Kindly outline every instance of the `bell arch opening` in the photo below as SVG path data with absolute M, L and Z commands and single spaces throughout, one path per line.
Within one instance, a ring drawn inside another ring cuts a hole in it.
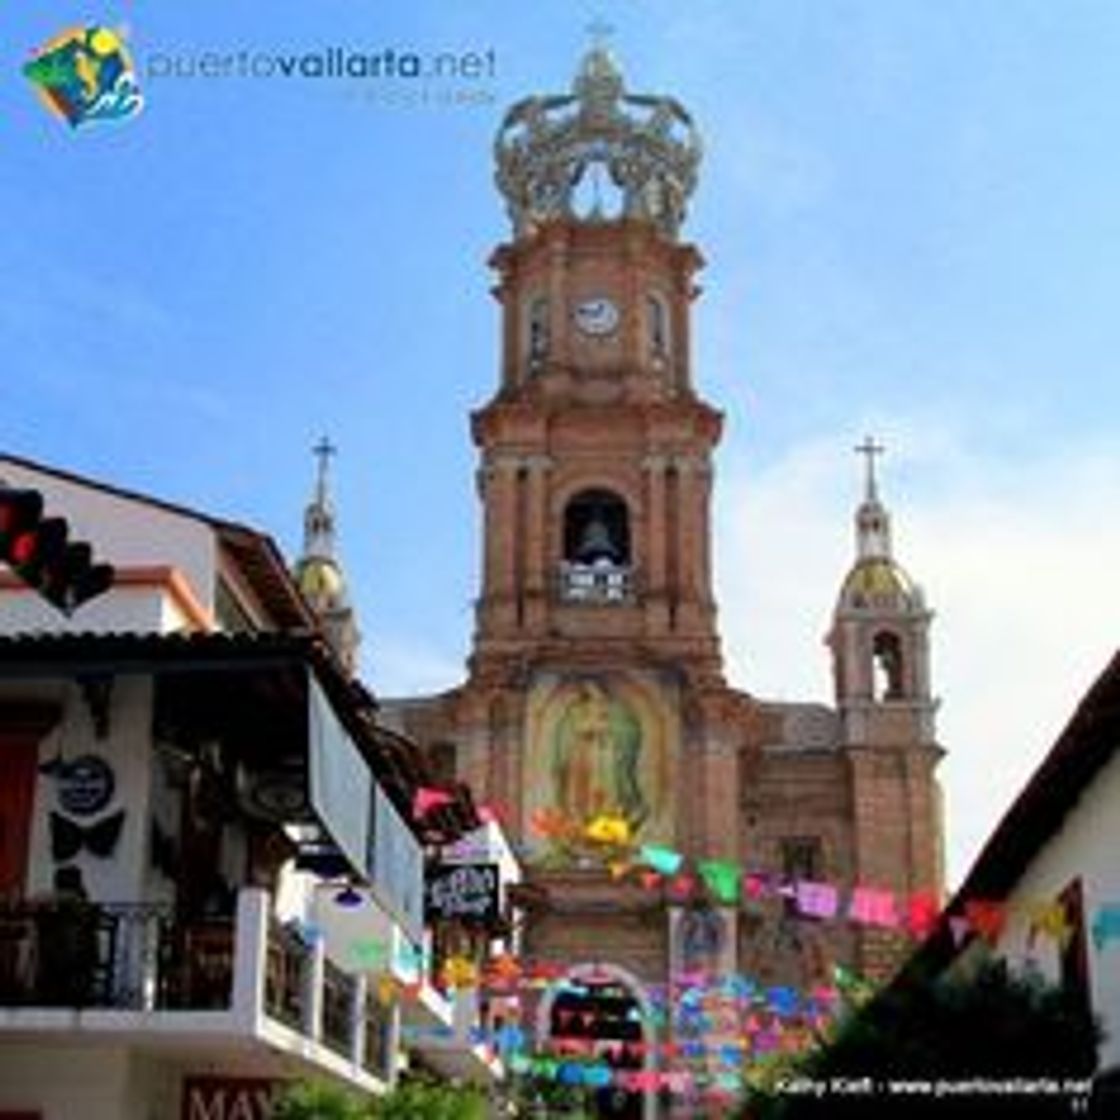
M 874 636 L 872 644 L 872 694 L 875 701 L 903 699 L 906 695 L 904 670 L 905 666 L 901 639 L 895 633 L 888 631 L 880 631 Z
M 586 489 L 572 496 L 564 509 L 560 593 L 563 600 L 574 602 L 599 603 L 617 603 L 627 601 L 632 595 L 632 564 L 630 518 L 626 502 L 618 494 L 606 489 Z

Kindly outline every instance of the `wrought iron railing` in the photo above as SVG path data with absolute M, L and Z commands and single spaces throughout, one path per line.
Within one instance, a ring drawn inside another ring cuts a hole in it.
M 125 904 L 95 905 L 79 901 L 10 904 L 0 906 L 0 1005 L 123 1008 L 149 1008 L 159 1006 L 168 1000 L 174 966 L 170 907 L 157 904 Z
M 269 929 L 265 986 L 265 1010 L 272 1017 L 297 1030 L 303 1028 L 305 994 L 312 949 L 297 932 L 273 922 Z
M 234 963 L 235 928 L 233 919 L 208 919 L 172 929 L 168 935 L 169 950 L 166 954 L 167 964 L 163 987 L 164 993 L 163 1006 L 181 1009 L 221 1010 L 232 1006 Z

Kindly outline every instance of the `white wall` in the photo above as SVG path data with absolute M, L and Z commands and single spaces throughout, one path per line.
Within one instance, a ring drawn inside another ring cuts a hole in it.
M 155 1112 L 127 1110 L 125 1104 L 129 1073 L 127 1052 L 119 1049 L 20 1044 L 6 1041 L 0 1048 L 0 1111 L 23 1109 L 42 1112 L 43 1120 L 155 1120 Z
M 1104 905 L 1120 903 L 1120 755 L 1114 755 L 1068 814 L 1061 828 L 1037 855 L 1009 898 L 1011 913 L 997 951 L 1021 967 L 1029 960 L 1053 983 L 1060 976 L 1058 948 L 1052 938 L 1037 935 L 1033 951 L 1028 948 L 1030 921 L 1025 904 L 1054 898 L 1077 876 L 1082 879 L 1086 922 L 1090 929 L 1095 912 Z M 1100 1052 L 1102 1066 L 1120 1065 L 1120 942 L 1110 941 L 1099 951 L 1089 935 L 1088 950 L 1091 996 L 1095 1012 L 1099 1015 L 1107 1035 Z
M 26 468 L 0 456 L 0 482 L 11 487 L 36 489 L 43 494 L 45 515 L 66 517 L 70 523 L 72 539 L 88 541 L 93 548 L 95 560 L 124 568 L 172 565 L 180 570 L 203 606 L 212 611 L 216 580 L 217 546 L 214 531 L 205 521 L 159 508 L 143 502 L 110 494 L 88 485 L 62 480 L 51 474 Z M 132 591 L 113 591 L 81 608 L 70 621 L 36 596 L 17 595 L 10 605 L 8 595 L 0 595 L 0 631 L 39 630 L 92 630 L 97 632 L 158 628 L 159 611 L 155 613 L 156 625 L 135 626 L 135 611 L 149 612 L 150 606 L 137 607 Z
M 76 683 L 59 681 L 21 690 L 21 695 L 54 696 L 64 702 L 64 717 L 40 745 L 40 764 L 61 755 L 67 760 L 88 752 L 102 757 L 114 771 L 115 789 L 111 803 L 89 818 L 72 818 L 85 828 L 123 809 L 126 815 L 120 838 L 111 856 L 102 859 L 84 850 L 69 863 L 79 867 L 91 899 L 103 902 L 130 902 L 142 900 L 147 874 L 151 755 L 151 678 L 142 677 L 116 677 L 112 690 L 109 732 L 105 739 L 97 740 L 86 704 Z M 59 806 L 57 782 L 51 775 L 38 775 L 33 813 L 27 888 L 30 895 L 50 891 L 57 862 L 51 857 L 50 816 L 52 811 L 71 819 Z
M 71 632 L 117 632 L 166 633 L 183 627 L 187 621 L 171 600 L 165 588 L 133 586 L 115 588 L 81 606 L 69 619 L 39 596 L 34 590 L 22 587 L 0 591 L 0 633 Z

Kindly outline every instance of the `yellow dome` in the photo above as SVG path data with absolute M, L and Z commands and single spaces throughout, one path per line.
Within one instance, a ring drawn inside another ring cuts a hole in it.
M 841 595 L 842 604 L 852 607 L 899 606 L 915 605 L 916 601 L 916 588 L 904 571 L 891 559 L 884 557 L 874 557 L 859 561 L 846 578 Z
M 296 581 L 301 591 L 313 604 L 325 601 L 334 601 L 341 597 L 345 587 L 342 575 L 335 561 L 327 558 L 312 557 L 301 562 L 297 568 Z

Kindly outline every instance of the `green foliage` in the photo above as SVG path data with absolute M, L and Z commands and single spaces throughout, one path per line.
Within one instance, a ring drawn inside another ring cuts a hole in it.
M 273 1107 L 272 1120 L 368 1120 L 370 1115 L 367 1104 L 348 1092 L 331 1084 L 320 1082 L 299 1082 L 287 1089 Z
M 404 1081 L 392 1092 L 373 1101 L 369 1116 L 373 1120 L 486 1120 L 487 1112 L 485 1098 L 474 1088 L 462 1087 L 427 1079 L 411 1079 Z
M 1001 961 L 987 961 L 970 978 L 924 978 L 894 985 L 842 1024 L 830 1044 L 808 1054 L 792 1068 L 781 1069 L 781 1078 L 748 1078 L 753 1085 L 744 1115 L 756 1120 L 800 1120 L 804 1117 L 827 1116 L 831 1120 L 905 1115 L 906 1120 L 938 1115 L 1029 1116 L 1059 1114 L 1045 1109 L 1070 1110 L 1070 1097 L 958 1098 L 892 1100 L 880 1087 L 873 1094 L 848 1097 L 830 1090 L 818 1098 L 811 1089 L 797 1090 L 798 1077 L 823 1091 L 834 1078 L 853 1082 L 868 1076 L 883 1084 L 888 1079 L 964 1081 L 971 1078 L 1002 1080 L 1014 1078 L 1088 1078 L 1095 1066 L 1098 1028 L 1064 991 L 1048 986 L 1038 978 L 1017 976 Z
M 320 1082 L 300 1082 L 290 1087 L 274 1105 L 273 1120 L 486 1120 L 487 1112 L 485 1098 L 476 1090 L 427 1079 L 408 1079 L 401 1082 L 395 1090 L 381 1097 L 362 1099 L 335 1086 Z

